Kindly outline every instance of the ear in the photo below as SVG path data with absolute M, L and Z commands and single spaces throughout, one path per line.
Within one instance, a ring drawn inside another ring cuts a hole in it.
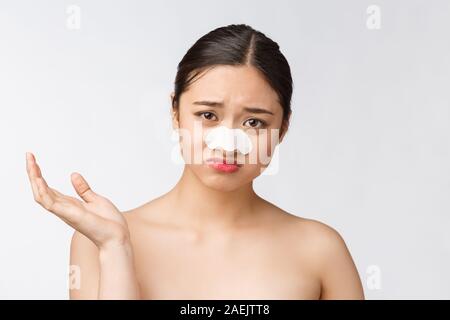
M 289 125 L 290 121 L 291 113 L 293 112 L 289 111 L 288 117 L 287 119 L 282 121 L 282 125 L 280 129 L 280 134 L 279 143 L 281 143 L 285 135 L 288 130 Z
M 172 126 L 174 130 L 178 128 L 179 128 L 179 106 L 175 106 L 174 103 L 174 97 L 175 93 L 173 91 L 170 95 L 171 106 L 171 110 Z

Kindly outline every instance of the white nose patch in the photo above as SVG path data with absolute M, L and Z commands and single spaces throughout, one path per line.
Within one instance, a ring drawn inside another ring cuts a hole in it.
M 225 126 L 220 126 L 210 130 L 205 137 L 205 142 L 210 149 L 215 149 L 219 147 L 227 151 L 233 151 L 236 149 L 241 153 L 245 155 L 252 150 L 252 144 L 251 140 L 247 134 L 241 129 L 230 129 Z

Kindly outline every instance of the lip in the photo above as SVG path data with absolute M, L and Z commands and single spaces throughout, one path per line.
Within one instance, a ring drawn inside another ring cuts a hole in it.
M 226 160 L 222 158 L 209 158 L 206 160 L 206 164 L 211 167 L 217 170 L 222 172 L 231 173 L 237 171 L 242 165 L 237 163 L 235 160 L 233 163 L 226 163 Z

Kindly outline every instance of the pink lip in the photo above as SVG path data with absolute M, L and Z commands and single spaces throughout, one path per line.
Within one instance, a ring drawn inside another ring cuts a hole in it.
M 236 163 L 229 163 L 231 164 L 226 163 L 225 159 L 215 158 L 210 158 L 206 160 L 206 163 L 211 167 L 219 171 L 224 172 L 231 173 L 237 171 L 241 165 Z

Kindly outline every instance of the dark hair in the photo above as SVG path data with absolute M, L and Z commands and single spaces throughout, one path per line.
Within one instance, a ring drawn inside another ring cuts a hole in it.
M 175 83 L 174 96 L 172 100 L 172 107 L 177 110 L 179 107 L 180 96 L 188 87 L 193 81 L 195 77 L 207 69 L 219 65 L 249 65 L 253 66 L 259 70 L 277 94 L 281 105 L 283 109 L 283 122 L 287 129 L 290 112 L 291 114 L 291 99 L 293 86 L 290 69 L 288 62 L 279 49 L 279 45 L 275 42 L 267 37 L 262 33 L 245 24 L 232 24 L 227 26 L 216 28 L 200 38 L 194 44 L 186 53 L 178 65 Z

